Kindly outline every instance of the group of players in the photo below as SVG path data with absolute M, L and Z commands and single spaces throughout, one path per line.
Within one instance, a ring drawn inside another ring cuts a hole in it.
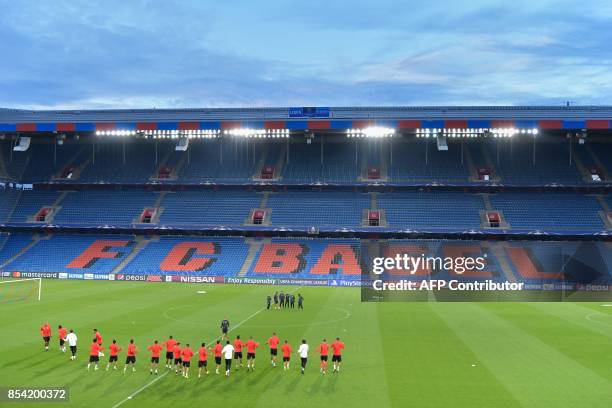
M 247 371 L 255 371 L 256 350 L 261 345 L 251 337 L 244 342 L 238 334 L 232 343 L 228 336 L 230 322 L 225 318 L 221 323 L 221 336 L 212 347 L 207 348 L 206 343 L 201 343 L 200 347 L 196 349 L 191 347 L 189 343 L 182 344 L 171 336 L 162 345 L 156 340 L 146 348 L 151 354 L 150 375 L 157 375 L 161 352 L 165 349 L 165 368 L 171 370 L 188 379 L 192 358 L 197 355 L 198 361 L 198 379 L 204 373 L 209 375 L 208 364 L 208 354 L 215 357 L 215 373 L 219 374 L 223 360 L 225 360 L 225 376 L 229 377 L 233 360 L 236 370 L 243 367 L 243 351 L 246 347 L 246 357 Z M 334 342 L 328 343 L 324 338 L 317 348 L 320 359 L 320 373 L 326 375 L 328 370 L 328 357 L 331 348 L 332 352 L 333 373 L 339 373 L 342 360 L 342 354 L 345 344 L 337 337 Z M 277 358 L 280 350 L 282 354 L 283 371 L 289 370 L 293 348 L 287 339 L 282 342 L 275 333 L 264 342 L 269 346 L 271 367 L 276 367 L 278 363 Z M 89 347 L 89 361 L 87 365 L 87 371 L 93 366 L 93 370 L 98 370 L 100 357 L 104 357 L 104 349 L 102 336 L 97 329 L 93 329 L 94 336 Z M 59 347 L 60 351 L 66 352 L 65 344 L 68 343 L 71 353 L 71 360 L 75 360 L 77 351 L 77 337 L 72 329 L 68 331 L 59 324 L 58 329 Z M 124 375 L 130 367 L 135 373 L 136 356 L 140 352 L 132 338 L 127 346 L 125 364 L 123 370 Z M 108 347 L 109 355 L 106 370 L 117 370 L 119 352 L 124 351 L 114 338 Z M 297 350 L 301 363 L 300 369 L 302 374 L 305 373 L 309 352 L 309 345 L 304 338 Z M 52 330 L 50 324 L 46 323 L 39 329 L 44 342 L 44 349 L 48 352 L 52 334 Z
M 286 294 L 282 292 L 277 292 L 272 296 L 268 295 L 266 299 L 268 311 L 271 307 L 272 299 L 274 302 L 274 309 L 289 308 L 294 309 L 296 301 L 296 296 L 292 294 L 288 293 Z M 304 297 L 300 294 L 298 294 L 297 299 L 298 309 L 303 309 Z

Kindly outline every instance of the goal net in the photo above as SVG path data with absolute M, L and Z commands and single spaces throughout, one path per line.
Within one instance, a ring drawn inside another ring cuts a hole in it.
M 0 303 L 4 303 L 28 300 L 28 299 L 35 300 L 41 300 L 42 288 L 42 278 L 25 278 L 23 279 L 14 279 L 0 280 Z

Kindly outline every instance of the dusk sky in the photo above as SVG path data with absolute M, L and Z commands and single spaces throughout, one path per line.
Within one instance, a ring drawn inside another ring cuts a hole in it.
M 464 1 L 312 0 L 304 2 L 267 0 L 183 1 L 28 1 L 0 0 L 0 107 L 25 108 L 131 108 L 301 106 L 544 104 L 610 104 L 612 93 L 612 0 L 569 1 L 519 0 L 501 2 L 477 0 Z

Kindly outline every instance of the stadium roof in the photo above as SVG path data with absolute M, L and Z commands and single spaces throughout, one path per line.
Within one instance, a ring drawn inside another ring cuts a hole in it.
M 170 130 L 179 129 L 220 129 L 236 127 L 306 129 L 342 129 L 363 127 L 373 123 L 399 128 L 490 127 L 537 127 L 545 129 L 612 129 L 612 106 L 448 106 L 430 107 L 404 106 L 397 107 L 310 107 L 163 109 L 75 110 L 36 110 L 0 109 L 0 131 L 8 132 L 91 131 L 102 129 Z

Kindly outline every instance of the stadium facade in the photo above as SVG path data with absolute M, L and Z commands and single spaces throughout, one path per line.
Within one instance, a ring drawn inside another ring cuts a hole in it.
M 610 234 L 612 230 L 612 107 L 317 107 L 224 109 L 35 111 L 0 109 L 0 229 L 0 268 L 5 276 L 37 275 L 79 278 L 196 281 L 208 278 L 214 281 L 251 282 L 254 278 L 283 279 L 348 285 L 359 279 L 374 255 L 402 252 L 437 254 L 484 254 L 489 260 L 484 278 L 543 284 L 566 280 L 583 284 L 607 283 L 612 265 Z M 585 265 L 594 272 L 583 280 Z

